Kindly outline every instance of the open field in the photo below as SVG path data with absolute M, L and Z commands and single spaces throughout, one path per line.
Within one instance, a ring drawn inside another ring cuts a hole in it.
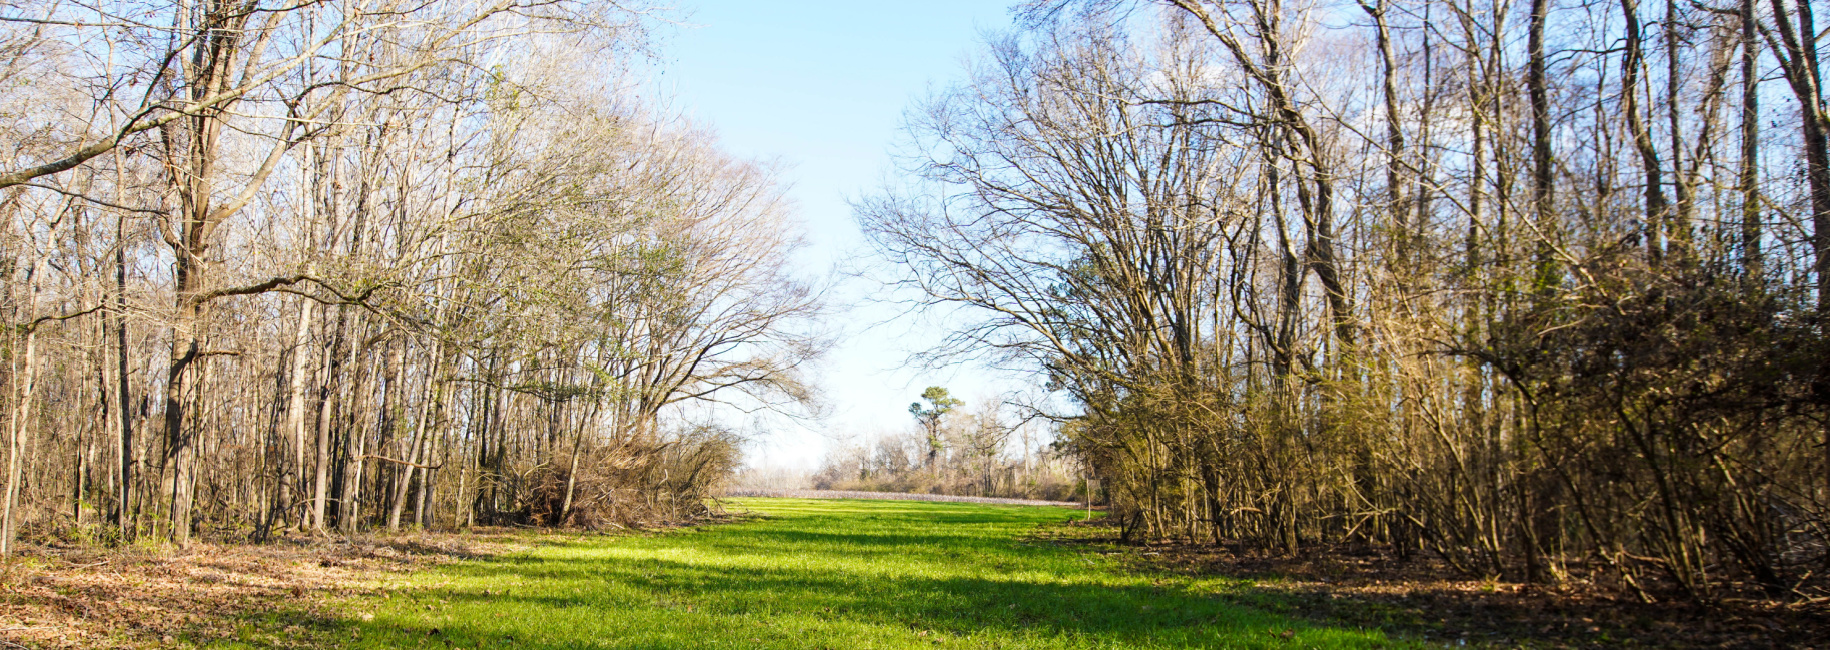
M 734 518 L 702 527 L 606 534 L 504 529 L 321 542 L 299 539 L 261 546 L 198 547 L 186 553 L 151 550 L 86 551 L 45 549 L 10 567 L 0 593 L 0 647 L 435 648 L 1010 648 L 1361 647 L 1812 647 L 1827 628 L 1820 608 L 1723 603 L 1712 609 L 1674 603 L 1639 605 L 1580 591 L 1550 592 L 1513 584 L 1460 580 L 1427 558 L 1395 563 L 1372 555 L 1319 549 L 1298 557 L 1257 557 L 1214 547 L 1116 546 L 1109 528 L 1077 524 L 1085 513 L 1062 508 L 904 501 L 742 499 L 731 502 Z
M 948 503 L 761 499 L 736 502 L 761 514 L 751 521 L 642 536 L 550 537 L 527 551 L 429 568 L 332 606 L 329 620 L 308 626 L 279 613 L 249 617 L 235 638 L 213 640 L 214 648 L 335 644 L 358 648 L 1172 648 L 1195 647 L 1378 647 L 1390 645 L 1380 633 L 1318 627 L 1207 597 L 1198 583 L 1164 584 L 1148 575 L 1123 572 L 1114 558 L 1027 537 L 1037 526 L 1080 515 L 1067 509 Z M 288 624 L 297 626 L 291 635 L 273 632 Z

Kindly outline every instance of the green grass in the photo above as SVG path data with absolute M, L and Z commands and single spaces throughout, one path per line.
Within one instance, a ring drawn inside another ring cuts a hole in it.
M 1058 523 L 1077 513 L 1058 508 L 915 502 L 746 499 L 736 505 L 767 515 L 756 520 L 645 536 L 557 537 L 525 553 L 451 565 L 410 575 L 410 586 L 384 597 L 366 595 L 348 603 L 344 619 L 320 628 L 324 642 L 359 648 L 1129 648 L 1244 647 L 1386 647 L 1394 644 L 1378 632 L 1327 628 L 1223 602 L 1210 594 L 1228 587 L 1224 580 L 1206 582 L 1127 572 L 1096 552 L 1027 540 L 1040 524 Z M 252 622 L 244 646 L 265 637 Z

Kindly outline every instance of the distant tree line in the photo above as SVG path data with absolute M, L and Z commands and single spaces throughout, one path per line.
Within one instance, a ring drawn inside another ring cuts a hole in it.
M 704 134 L 645 105 L 630 88 L 655 11 L 637 4 L 564 0 L 97 1 L 0 3 L 0 313 L 5 319 L 0 401 L 4 406 L 4 545 L 21 533 L 115 539 L 261 538 L 280 532 L 514 523 L 583 525 L 692 515 L 740 459 L 735 433 L 685 418 L 686 406 L 713 401 L 789 409 L 807 398 L 796 367 L 820 349 L 809 325 L 822 309 L 816 290 L 788 271 L 787 256 L 800 244 L 769 170 L 722 154 Z
M 899 431 L 894 429 L 858 437 L 829 450 L 807 482 L 811 488 L 830 490 L 845 490 L 1053 500 L 1066 500 L 1084 492 L 1077 459 L 1043 440 L 1036 422 L 1015 418 L 1011 407 L 998 400 L 969 405 L 942 387 L 928 387 L 909 409 L 916 427 Z
M 861 222 L 881 253 L 905 271 L 894 280 L 972 319 L 947 341 L 946 350 L 1034 366 L 1075 408 L 1056 413 L 1061 440 L 1104 481 L 1125 536 L 1134 540 L 1178 539 L 1289 553 L 1328 543 L 1381 543 L 1404 555 L 1427 550 L 1466 574 L 1547 583 L 1589 580 L 1641 597 L 1721 598 L 1748 584 L 1770 596 L 1821 595 L 1830 555 L 1830 128 L 1811 2 L 1769 0 L 1561 3 L 1501 0 L 1066 0 L 1025 4 L 1021 29 L 993 40 L 965 78 L 910 111 L 907 181 L 857 204 Z

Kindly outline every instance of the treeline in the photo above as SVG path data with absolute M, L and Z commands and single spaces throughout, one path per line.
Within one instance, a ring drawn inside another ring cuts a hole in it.
M 1226 543 L 1278 553 L 1337 543 L 1385 544 L 1402 556 L 1428 550 L 1467 574 L 1540 582 L 1591 581 L 1641 597 L 1718 598 L 1750 585 L 1776 598 L 1821 593 L 1830 544 L 1830 345 L 1830 161 L 1812 4 L 1787 0 L 1560 4 L 1542 0 L 1229 0 L 1041 1 L 1022 7 L 1023 29 L 995 40 L 962 81 L 910 112 L 909 182 L 858 204 L 861 222 L 876 244 L 932 302 L 977 314 L 949 348 L 1033 364 L 1077 408 L 1061 414 L 1061 438 L 1104 482 L 1127 538 Z
M 972 405 L 951 396 L 945 388 L 929 387 L 910 409 L 915 426 L 900 431 L 892 429 L 856 438 L 829 450 L 806 484 L 815 489 L 1051 500 L 1069 500 L 1085 494 L 1078 460 L 1045 441 L 1037 420 L 1013 418 L 1011 406 L 995 400 Z
M 593 525 L 692 516 L 739 461 L 739 438 L 718 426 L 691 424 L 689 405 L 710 400 L 787 407 L 806 397 L 794 369 L 819 348 L 808 326 L 822 308 L 815 291 L 785 268 L 798 240 L 769 171 L 722 154 L 701 131 L 657 113 L 634 96 L 653 10 L 628 3 L 509 0 L 269 2 L 265 0 L 119 1 L 0 4 L 0 220 L 0 313 L 5 313 L 5 537 L 57 535 L 104 539 L 262 538 L 287 529 L 314 531 L 509 523 Z

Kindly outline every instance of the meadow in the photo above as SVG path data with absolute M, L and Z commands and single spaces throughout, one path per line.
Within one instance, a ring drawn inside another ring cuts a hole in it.
M 333 621 L 316 623 L 313 644 L 360 648 L 881 648 L 1167 648 L 1388 647 L 1395 644 L 1380 632 L 1329 628 L 1223 601 L 1213 595 L 1237 587 L 1237 580 L 1175 577 L 1126 570 L 1094 547 L 1055 544 L 1035 533 L 1081 515 L 1065 508 L 918 502 L 746 499 L 733 503 L 733 511 L 753 513 L 741 521 L 658 533 L 583 537 L 546 536 L 530 550 L 409 573 L 394 589 L 342 602 Z M 284 620 L 249 619 L 239 639 L 214 642 L 216 647 L 265 647 L 296 642 L 265 632 Z

